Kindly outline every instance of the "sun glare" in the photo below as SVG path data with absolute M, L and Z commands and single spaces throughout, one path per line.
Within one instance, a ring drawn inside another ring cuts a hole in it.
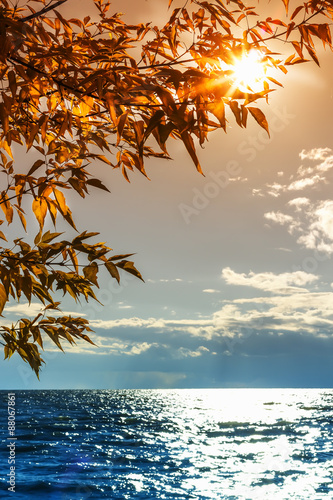
M 235 83 L 238 88 L 242 87 L 249 88 L 254 91 L 258 90 L 258 85 L 262 87 L 262 81 L 264 80 L 266 72 L 265 71 L 265 65 L 262 56 L 259 52 L 253 50 L 243 55 L 241 58 L 236 59 L 230 67 Z

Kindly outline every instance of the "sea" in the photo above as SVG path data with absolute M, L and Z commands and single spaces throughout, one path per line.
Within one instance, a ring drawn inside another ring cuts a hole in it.
M 57 500 L 146 499 L 195 499 L 206 500 L 211 499 L 248 500 L 333 499 L 333 389 L 180 389 L 176 390 L 68 390 L 0 391 L 1 405 L 0 498 Z M 15 410 L 15 432 L 13 428 L 13 406 Z M 14 458 L 15 466 L 7 463 Z M 14 490 L 7 489 L 14 483 Z

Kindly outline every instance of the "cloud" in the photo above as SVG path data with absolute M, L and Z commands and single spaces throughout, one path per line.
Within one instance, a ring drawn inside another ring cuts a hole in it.
M 333 253 L 333 200 L 325 200 L 314 202 L 310 202 L 309 198 L 296 198 L 288 202 L 286 208 L 294 210 L 294 213 L 287 214 L 280 212 L 271 212 L 264 214 L 265 219 L 277 224 L 286 226 L 290 234 L 296 235 L 297 239 L 297 243 L 308 249 L 314 250 L 328 254 Z
M 173 359 L 188 358 L 198 358 L 202 356 L 211 356 L 215 353 L 231 352 L 232 346 L 260 332 L 264 332 L 268 335 L 286 335 L 290 332 L 305 332 L 310 335 L 328 338 L 332 337 L 333 317 L 333 292 L 323 292 L 309 291 L 304 287 L 318 281 L 318 276 L 301 271 L 276 274 L 271 272 L 257 273 L 238 273 L 230 268 L 224 268 L 222 274 L 228 285 L 248 286 L 266 292 L 270 292 L 270 296 L 261 296 L 223 301 L 219 310 L 204 318 L 197 319 L 129 318 L 108 321 L 96 320 L 92 321 L 92 325 L 97 331 L 94 340 L 104 351 L 118 355 L 125 354 L 129 356 L 154 356 Z
M 284 190 L 284 186 L 278 183 L 274 183 L 272 184 L 267 184 L 268 191 L 266 192 L 270 195 L 274 197 L 276 197 L 280 196 L 281 190 L 282 192 Z
M 311 203 L 309 199 L 309 198 L 304 197 L 300 197 L 289 201 L 287 204 L 288 205 L 295 208 L 296 211 L 300 211 L 304 209 L 304 207 L 308 207 Z
M 303 149 L 301 153 L 299 155 L 302 160 L 306 159 L 313 160 L 324 160 L 327 156 L 327 155 L 333 151 L 329 148 L 314 148 L 308 151 L 307 151 Z
M 133 308 L 133 306 L 125 304 L 124 302 L 118 302 L 118 308 L 121 309 L 129 309 Z
M 11 305 L 6 306 L 4 310 L 4 314 L 10 314 L 19 315 L 31 317 L 35 317 L 36 316 L 42 311 L 43 307 L 40 303 L 31 303 L 29 306 L 29 303 L 19 303 L 15 305 Z
M 259 289 L 269 292 L 276 292 L 285 294 L 297 292 L 307 292 L 304 286 L 312 283 L 318 280 L 318 276 L 302 271 L 298 271 L 287 273 L 275 274 L 271 272 L 258 273 L 250 272 L 246 275 L 245 273 L 237 273 L 228 267 L 222 270 L 222 276 L 226 282 L 228 284 L 253 287 Z
M 120 371 L 145 372 L 183 373 L 188 385 L 190 380 L 197 380 L 199 372 L 204 377 L 211 369 L 212 379 L 223 380 L 217 377 L 229 361 L 238 363 L 241 373 L 249 359 L 255 367 L 259 359 L 268 358 L 268 364 L 283 355 L 290 361 L 290 355 L 298 356 L 301 348 L 310 356 L 315 352 L 326 353 L 333 344 L 333 290 L 326 292 L 309 291 L 305 288 L 317 283 L 319 277 L 305 272 L 289 272 L 277 274 L 270 272 L 255 273 L 253 272 L 241 273 L 229 268 L 223 268 L 223 275 L 228 285 L 248 286 L 252 288 L 252 297 L 239 295 L 237 299 L 221 301 L 220 305 L 215 312 L 204 317 L 165 319 L 161 317 L 142 318 L 138 317 L 116 319 L 106 321 L 94 319 L 91 323 L 95 331 L 90 335 L 99 348 L 94 348 L 80 341 L 74 349 L 68 349 L 74 354 L 92 354 L 99 358 L 98 366 L 117 366 Z M 202 379 L 202 384 L 208 384 Z M 194 379 L 191 374 L 196 374 Z
M 154 318 L 149 319 L 149 329 L 145 320 L 141 320 L 141 324 L 146 323 L 145 328 L 139 329 L 130 325 L 137 324 L 137 318 L 133 321 L 122 322 L 122 328 L 115 324 L 107 329 L 98 329 L 93 340 L 100 346 L 95 354 L 110 354 L 114 356 L 125 356 L 134 360 L 138 358 L 145 359 L 147 363 L 156 363 L 156 367 L 168 361 L 189 360 L 233 354 L 239 352 L 249 356 L 249 345 L 255 344 L 257 349 L 265 350 L 274 341 L 276 349 L 288 344 L 290 335 L 311 337 L 319 339 L 333 339 L 333 292 L 295 292 L 289 295 L 277 293 L 271 296 L 261 296 L 223 301 L 221 308 L 204 320 L 176 319 L 172 321 Z M 307 281 L 306 277 L 299 275 L 301 282 Z
M 264 214 L 264 217 L 267 219 L 282 225 L 286 224 L 291 225 L 294 221 L 293 217 L 289 215 L 283 213 L 279 211 L 275 212 L 269 212 Z
M 220 291 L 219 290 L 211 289 L 204 289 L 203 292 L 206 293 L 212 294 L 216 293 L 220 293 Z
M 315 148 L 308 151 L 303 150 L 299 155 L 302 160 L 307 160 L 313 162 L 309 165 L 301 165 L 298 169 L 296 175 L 290 175 L 288 181 L 283 184 L 279 182 L 267 183 L 264 188 L 259 189 L 255 188 L 251 191 L 254 196 L 263 196 L 268 195 L 276 198 L 289 192 L 296 191 L 302 191 L 315 188 L 321 184 L 327 183 L 327 174 L 333 167 L 333 156 L 331 148 Z M 278 172 L 279 179 L 283 176 L 283 172 Z
M 4 309 L 4 315 L 26 316 L 31 318 L 36 316 L 43 311 L 44 307 L 41 303 L 37 303 L 33 302 L 30 305 L 27 301 L 22 303 L 18 303 L 14 305 L 7 305 Z M 68 311 L 64 311 L 52 310 L 52 316 L 61 316 L 63 315 L 75 317 L 82 316 L 86 316 L 83 312 Z
M 333 201 L 330 199 L 319 199 L 321 191 L 317 191 L 315 200 L 312 193 L 313 187 L 323 183 L 328 184 L 332 181 L 332 174 L 328 175 L 328 173 L 333 167 L 333 156 L 331 148 L 314 148 L 308 151 L 304 150 L 300 153 L 300 159 L 312 162 L 311 166 L 307 166 L 301 165 L 297 172 L 296 180 L 292 174 L 289 180 L 289 184 L 282 185 L 277 183 L 267 184 L 265 193 L 274 196 L 278 196 L 283 193 L 287 194 L 293 191 L 304 191 L 304 196 L 289 199 L 285 204 L 285 210 L 271 211 L 264 213 L 264 218 L 271 223 L 278 224 L 286 227 L 289 233 L 295 237 L 298 244 L 310 250 L 314 250 L 328 254 L 333 253 Z M 265 190 L 261 190 L 260 192 L 261 196 Z
M 313 176 L 296 180 L 290 184 L 287 188 L 290 191 L 294 191 L 292 190 L 298 191 L 303 190 L 308 187 L 312 187 L 320 183 L 321 182 L 325 181 L 325 177 L 324 177 L 317 174 Z
M 167 283 L 172 282 L 182 282 L 183 280 L 179 278 L 175 278 L 177 279 L 161 279 L 158 281 Z

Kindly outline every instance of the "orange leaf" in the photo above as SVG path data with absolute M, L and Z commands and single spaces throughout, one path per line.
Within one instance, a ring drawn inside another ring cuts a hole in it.
M 5 193 L 3 193 L 0 199 L 0 204 L 3 211 L 6 217 L 6 219 L 9 225 L 12 222 L 13 218 L 13 209 L 8 198 L 8 195 Z
M 286 12 L 288 15 L 289 0 L 282 0 L 285 6 Z
M 5 288 L 1 283 L 0 285 L 0 315 L 1 315 L 8 298 Z
M 117 146 L 120 142 L 124 127 L 125 126 L 128 115 L 128 113 L 127 112 L 120 115 L 117 122 Z
M 37 197 L 33 202 L 32 205 L 32 209 L 40 226 L 41 230 L 42 229 L 44 225 L 44 221 L 47 213 L 47 204 L 44 198 Z
M 269 136 L 270 136 L 269 131 L 268 123 L 264 114 L 260 109 L 251 107 L 249 107 L 247 108 L 260 126 L 266 130 Z
M 194 143 L 192 138 L 188 132 L 186 131 L 185 131 L 181 133 L 181 137 L 183 142 L 193 161 L 199 173 L 203 174 L 202 169 L 200 163 L 196 154 Z
M 59 208 L 62 214 L 64 215 L 68 212 L 68 208 L 66 204 L 65 198 L 62 192 L 54 188 L 53 187 L 53 192 L 58 203 Z

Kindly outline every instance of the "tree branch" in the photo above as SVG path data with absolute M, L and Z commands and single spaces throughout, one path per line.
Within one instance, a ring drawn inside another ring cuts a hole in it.
M 54 9 L 60 5 L 68 1 L 66 0 L 58 0 L 57 2 L 51 5 L 50 4 L 43 9 L 39 11 L 24 18 L 21 18 L 21 22 L 25 22 L 30 21 L 41 16 L 42 15 Z

